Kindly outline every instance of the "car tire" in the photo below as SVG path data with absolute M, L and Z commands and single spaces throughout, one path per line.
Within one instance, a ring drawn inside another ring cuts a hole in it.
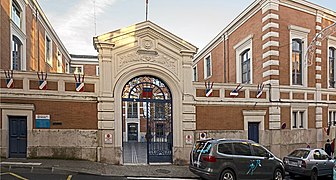
M 273 180 L 283 180 L 284 178 L 283 173 L 281 169 L 277 168 L 274 172 L 273 176 Z
M 310 180 L 317 180 L 318 174 L 317 175 L 317 170 L 315 169 L 313 169 L 311 173 Z
M 222 172 L 220 180 L 236 180 L 235 175 L 233 171 L 229 169 L 227 169 Z

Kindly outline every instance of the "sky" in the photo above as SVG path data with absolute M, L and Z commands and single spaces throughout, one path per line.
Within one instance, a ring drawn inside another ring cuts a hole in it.
M 51 24 L 70 54 L 92 55 L 96 55 L 97 53 L 93 46 L 93 37 L 141 22 L 145 21 L 146 9 L 145 0 L 38 0 L 39 3 Z M 255 0 L 159 0 L 148 0 L 149 4 L 148 19 L 163 28 L 194 45 L 201 50 L 222 30 L 236 17 Z M 327 8 L 336 11 L 336 0 L 308 0 L 311 2 Z

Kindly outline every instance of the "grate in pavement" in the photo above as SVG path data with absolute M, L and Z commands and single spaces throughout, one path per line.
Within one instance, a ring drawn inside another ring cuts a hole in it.
M 164 174 L 169 174 L 171 171 L 164 169 L 158 169 L 154 171 L 156 171 L 156 172 Z

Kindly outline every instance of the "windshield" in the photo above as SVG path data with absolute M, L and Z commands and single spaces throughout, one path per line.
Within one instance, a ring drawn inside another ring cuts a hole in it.
M 196 145 L 195 143 L 193 151 L 194 153 L 197 152 L 195 153 L 209 154 L 211 149 L 212 145 L 210 142 L 202 141 L 198 142 L 196 142 Z
M 292 157 L 301 158 L 307 158 L 308 155 L 310 151 L 308 150 L 294 150 L 293 152 L 288 155 L 288 156 Z

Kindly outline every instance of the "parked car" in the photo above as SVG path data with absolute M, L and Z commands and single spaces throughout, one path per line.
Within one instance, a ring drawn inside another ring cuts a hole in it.
M 215 140 L 211 139 L 212 140 L 204 140 L 196 142 L 190 154 L 190 163 L 189 167 L 190 171 L 204 179 L 215 180 L 227 180 L 256 179 L 269 179 L 280 180 L 284 179 L 284 166 L 281 160 L 272 154 L 271 152 L 261 145 L 249 140 L 229 140 L 219 139 Z
M 325 176 L 332 175 L 333 173 L 334 161 L 324 150 L 320 149 L 303 148 L 299 148 L 290 153 L 289 155 L 283 158 L 283 161 L 285 165 L 285 169 L 289 174 L 292 178 L 296 175 L 306 176 L 310 177 L 311 180 L 316 180 L 318 176 Z

